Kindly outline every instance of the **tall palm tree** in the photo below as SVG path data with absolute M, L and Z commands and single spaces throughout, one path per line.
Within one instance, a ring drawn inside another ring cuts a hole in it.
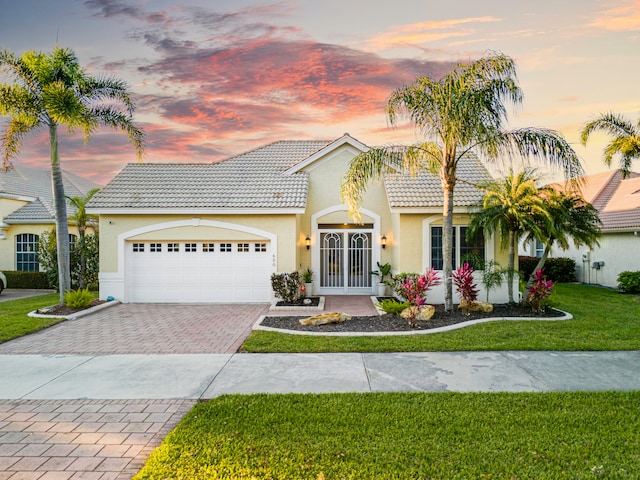
M 96 216 L 86 213 L 86 205 L 101 188 L 92 188 L 83 196 L 66 197 L 69 202 L 75 207 L 76 213 L 70 217 L 71 221 L 75 220 L 78 231 L 78 244 L 80 264 L 79 280 L 78 284 L 79 288 L 85 288 L 86 264 L 85 236 L 87 227 L 92 223 L 95 225 Z
M 581 197 L 571 192 L 567 193 L 550 188 L 541 189 L 539 193 L 545 205 L 547 215 L 539 222 L 541 237 L 545 246 L 544 252 L 534 270 L 542 269 L 555 242 L 563 250 L 568 249 L 571 239 L 576 248 L 586 246 L 590 248 L 599 245 L 599 239 L 601 235 L 599 214 L 596 208 Z M 527 241 L 533 241 L 535 237 L 531 231 L 527 237 Z M 528 283 L 533 283 L 531 278 Z
M 4 153 L 3 168 L 8 168 L 10 160 L 18 154 L 25 136 L 40 127 L 48 128 L 50 142 L 52 183 L 57 230 L 57 251 L 59 270 L 60 303 L 63 303 L 65 290 L 70 289 L 68 223 L 64 190 L 58 150 L 58 125 L 65 125 L 71 133 L 78 128 L 82 129 L 86 142 L 101 125 L 124 131 L 134 147 L 141 162 L 144 149 L 144 133 L 131 121 L 135 105 L 127 90 L 126 83 L 118 79 L 107 77 L 96 78 L 89 75 L 82 69 L 73 50 L 57 47 L 49 54 L 30 51 L 19 57 L 5 49 L 0 52 L 0 70 L 14 79 L 13 84 L 0 84 L 0 115 L 9 117 L 9 121 L 2 134 L 1 140 Z
M 629 120 L 625 119 L 622 115 L 617 115 L 613 113 L 604 113 L 597 118 L 587 123 L 580 132 L 582 144 L 586 146 L 588 140 L 591 134 L 596 131 L 601 131 L 614 137 L 604 150 L 604 157 L 603 158 L 605 165 L 611 166 L 611 162 L 614 155 L 620 154 L 620 168 L 625 179 L 630 173 L 633 160 L 640 159 L 640 117 L 635 125 Z
M 412 174 L 426 170 L 438 172 L 443 190 L 443 276 L 445 280 L 445 307 L 448 312 L 453 308 L 452 283 L 451 279 L 452 259 L 454 190 L 457 180 L 457 167 L 467 151 L 476 150 L 489 161 L 516 156 L 534 159 L 543 158 L 553 165 L 560 166 L 568 178 L 579 177 L 583 171 L 578 156 L 561 135 L 549 129 L 527 128 L 507 131 L 503 128 L 507 120 L 506 101 L 516 106 L 522 103 L 523 95 L 517 81 L 515 62 L 501 53 L 492 53 L 469 64 L 460 64 L 439 80 L 421 76 L 411 84 L 395 90 L 387 101 L 387 112 L 390 123 L 396 125 L 400 116 L 408 116 L 425 138 L 425 142 L 402 149 L 393 146 L 371 149 L 353 159 L 342 183 L 343 200 L 355 218 L 369 182 L 388 172 L 406 171 Z
M 518 173 L 511 172 L 504 178 L 484 185 L 485 192 L 481 211 L 473 216 L 467 231 L 468 237 L 472 237 L 481 231 L 496 232 L 500 234 L 502 248 L 508 248 L 508 260 L 507 273 L 509 302 L 514 303 L 513 285 L 515 266 L 515 256 L 518 241 L 525 235 L 529 235 L 533 238 L 542 239 L 542 225 L 551 220 L 543 198 L 538 195 L 538 189 L 536 183 L 539 179 L 534 170 L 527 169 Z

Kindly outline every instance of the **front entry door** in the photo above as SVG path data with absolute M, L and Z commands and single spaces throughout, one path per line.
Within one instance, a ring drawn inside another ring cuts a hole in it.
M 328 294 L 372 294 L 372 282 L 370 273 L 372 269 L 372 231 L 356 231 L 344 230 L 342 231 L 320 231 L 320 273 L 319 271 L 321 293 Z

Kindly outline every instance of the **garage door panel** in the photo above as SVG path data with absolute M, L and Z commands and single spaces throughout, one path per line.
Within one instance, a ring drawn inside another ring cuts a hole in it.
M 243 242 L 230 243 L 204 242 L 138 242 L 126 244 L 126 286 L 128 294 L 128 301 L 140 303 L 204 303 L 227 302 L 269 302 L 271 297 L 270 277 L 273 269 L 271 262 L 270 246 L 268 242 L 258 244 Z

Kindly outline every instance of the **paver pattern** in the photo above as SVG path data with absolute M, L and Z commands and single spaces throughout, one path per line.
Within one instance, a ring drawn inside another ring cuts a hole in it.
M 251 330 L 258 317 L 268 311 L 268 304 L 169 305 L 147 304 L 121 304 L 99 311 L 87 316 L 64 322 L 47 329 L 0 345 L 0 354 L 187 354 L 210 353 L 235 353 Z
M 151 452 L 190 409 L 195 402 L 191 400 L 84 400 L 8 401 L 0 401 L 0 480 L 36 479 L 41 480 L 128 480 L 140 469 Z

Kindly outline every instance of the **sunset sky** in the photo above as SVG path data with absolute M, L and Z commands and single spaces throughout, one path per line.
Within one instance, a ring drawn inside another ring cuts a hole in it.
M 212 162 L 276 140 L 335 139 L 347 132 L 367 145 L 414 142 L 417 138 L 414 128 L 388 128 L 383 106 L 392 90 L 424 75 L 439 77 L 458 61 L 478 58 L 493 49 L 514 57 L 525 98 L 524 106 L 510 115 L 509 127 L 538 126 L 560 130 L 583 158 L 588 174 L 604 170 L 601 159 L 606 137 L 594 136 L 587 149 L 578 144 L 578 131 L 584 123 L 603 111 L 615 111 L 636 122 L 640 112 L 640 0 L 578 0 L 522 2 L 510 0 L 460 0 L 447 2 L 427 0 L 364 1 L 346 0 L 254 1 L 244 0 L 186 0 L 181 3 L 163 0 L 0 0 L 0 46 L 21 55 L 26 50 L 50 51 L 55 44 L 73 49 L 91 74 L 109 73 L 127 81 L 137 102 L 135 121 L 147 132 L 146 162 Z M 81 134 L 68 135 L 61 129 L 60 150 L 63 168 L 103 185 L 136 156 L 123 134 L 101 129 L 85 147 Z M 28 137 L 16 162 L 26 166 L 49 166 L 48 135 L 43 131 Z

